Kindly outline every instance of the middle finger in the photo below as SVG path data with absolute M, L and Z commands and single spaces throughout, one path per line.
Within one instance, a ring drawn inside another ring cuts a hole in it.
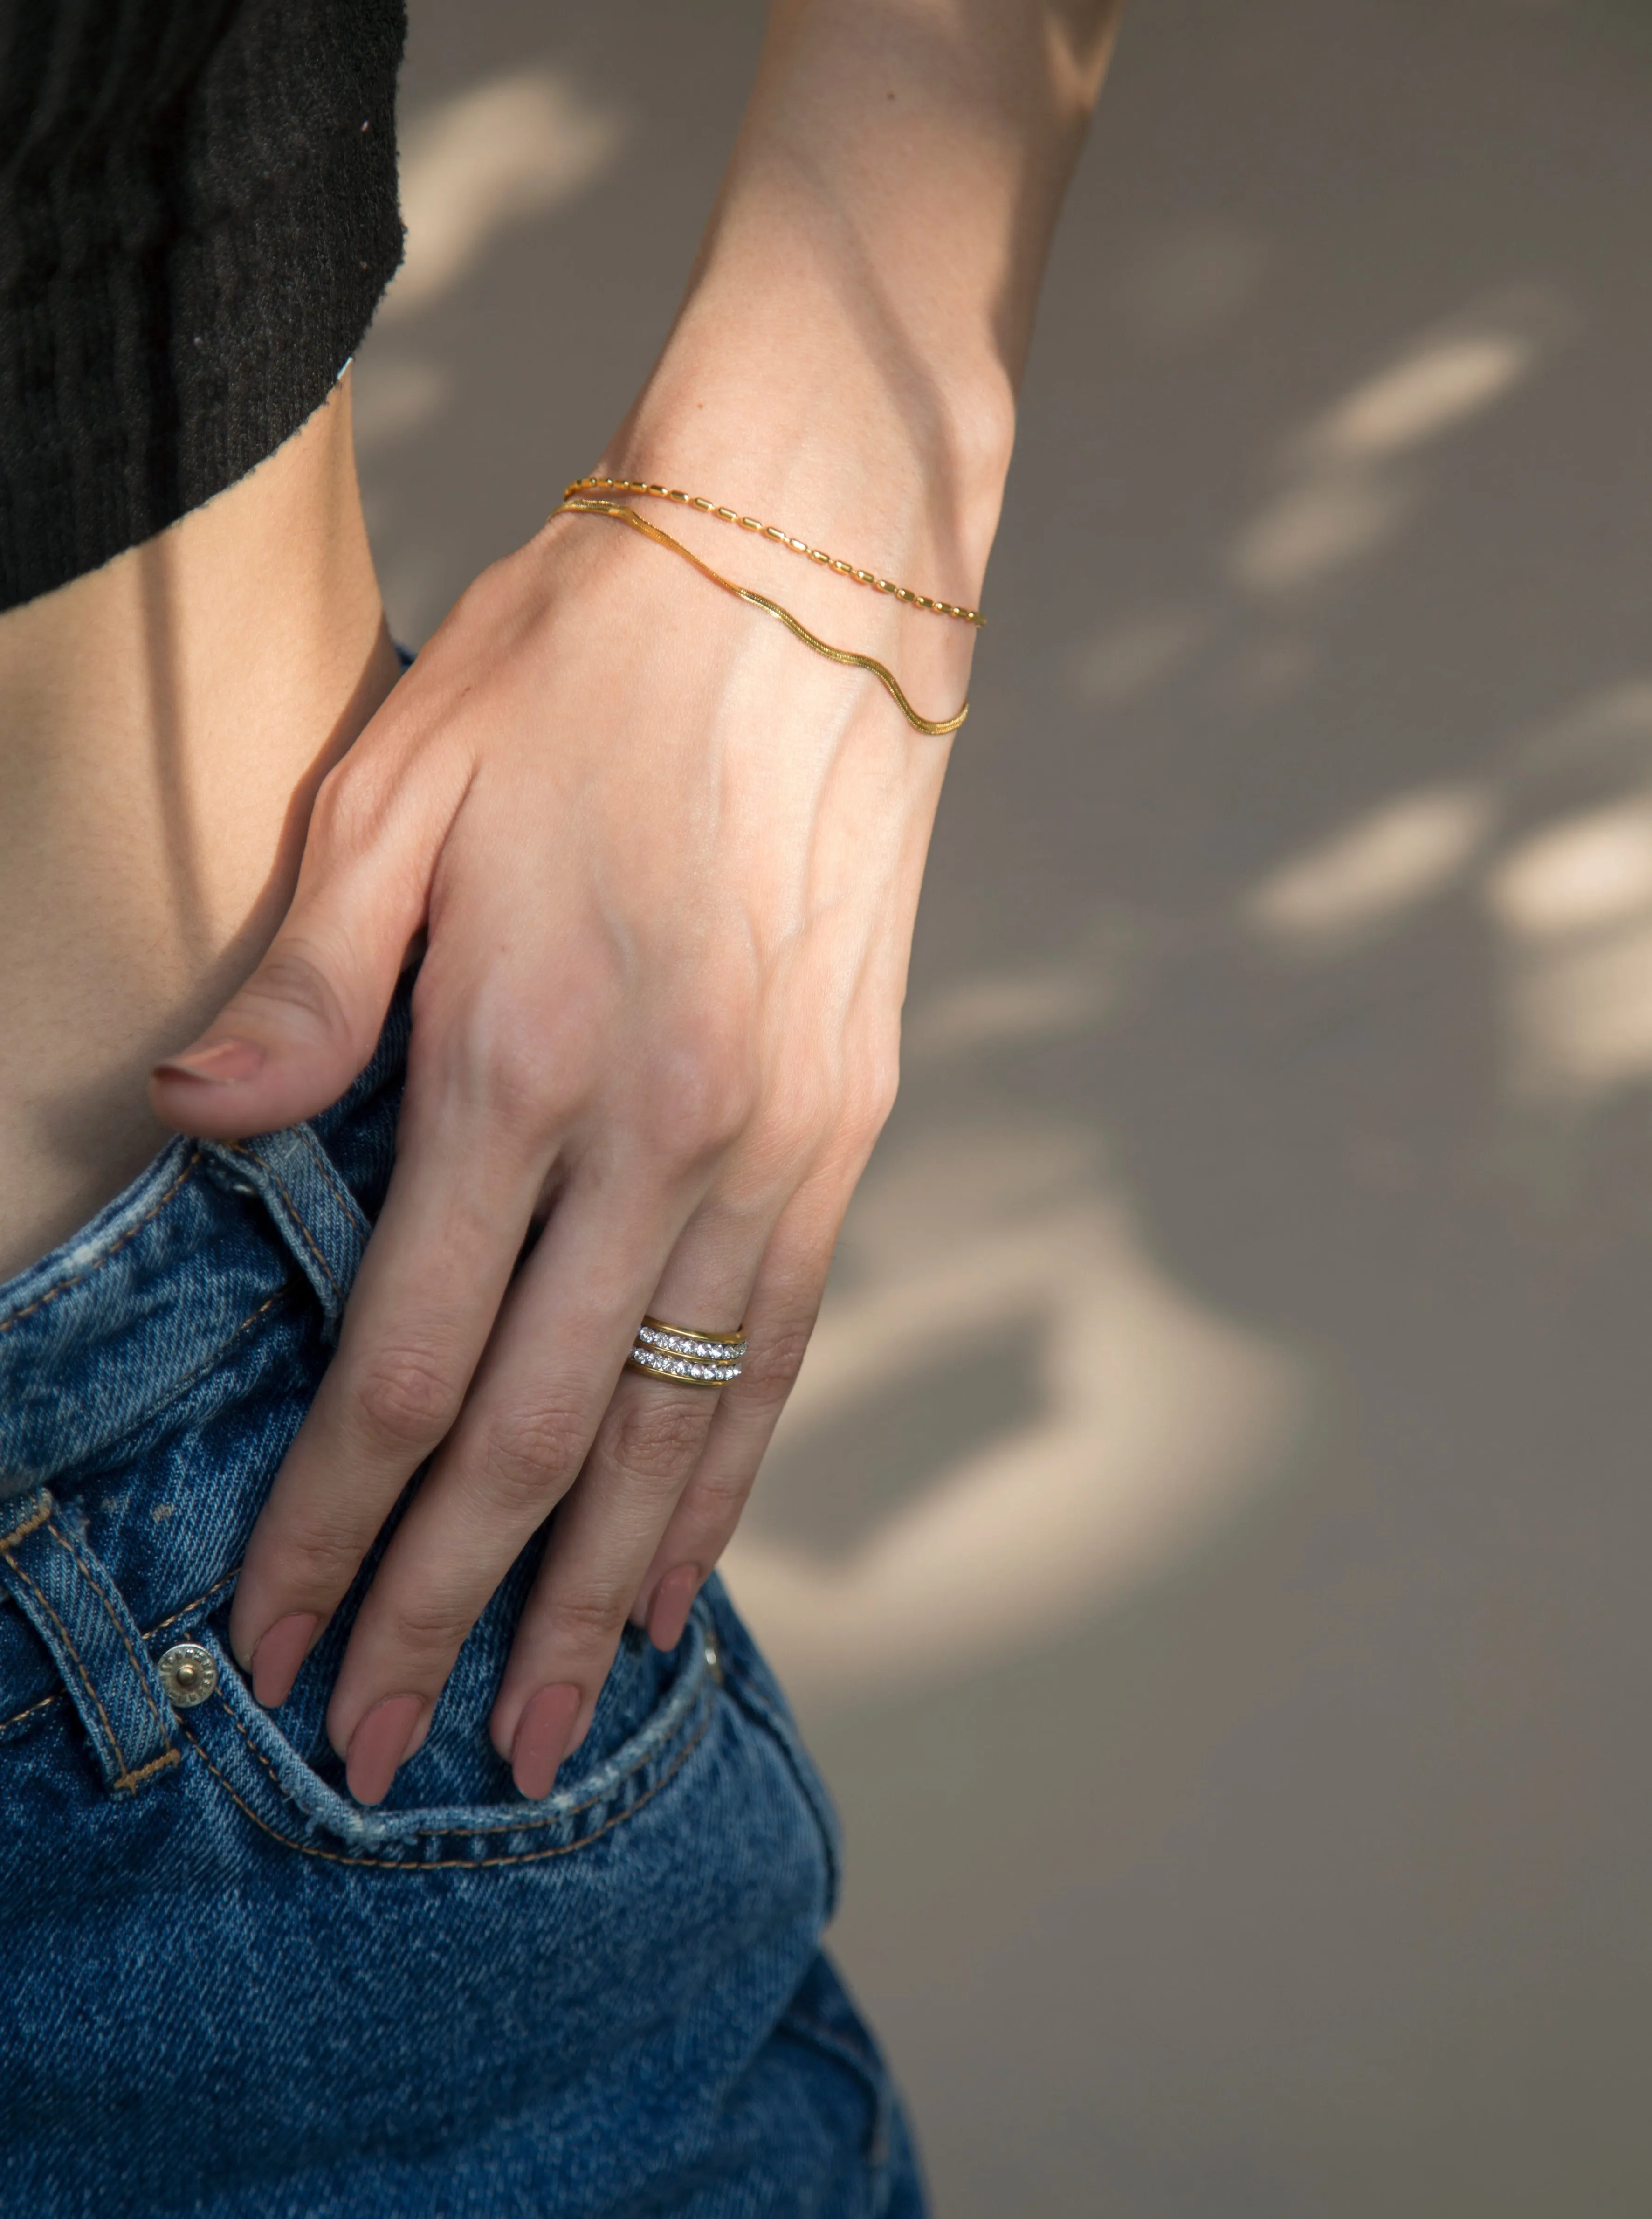
M 679 1499 L 700 1460 L 724 1389 L 715 1383 L 692 1384 L 629 1369 L 618 1383 L 584 1469 L 559 1513 L 500 1689 L 490 1726 L 496 1748 L 508 1755 L 519 1789 L 532 1798 L 548 1794 L 562 1756 L 584 1737 L 641 1581 L 658 1548 Z M 722 1259 L 692 1228 L 671 1260 L 672 1315 L 696 1320 L 684 1333 L 729 1333 L 742 1307 L 757 1259 Z M 680 1290 L 698 1285 L 706 1291 L 685 1296 Z
M 561 1198 L 534 1252 L 507 1297 L 463 1410 L 392 1538 L 354 1625 L 328 1711 L 328 1735 L 345 1758 L 351 1791 L 364 1802 L 380 1799 L 400 1763 L 416 1750 L 461 1645 L 512 1562 L 578 1475 L 632 1341 L 633 1330 L 689 1205 L 653 1183 L 575 1178 Z

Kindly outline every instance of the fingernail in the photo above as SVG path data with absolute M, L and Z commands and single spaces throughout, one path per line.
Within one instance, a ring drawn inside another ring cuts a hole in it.
M 277 1707 L 287 1699 L 320 1624 L 319 1615 L 312 1613 L 295 1613 L 281 1618 L 268 1629 L 254 1648 L 251 1662 L 253 1690 L 256 1700 L 265 1708 Z
M 529 1700 L 521 1714 L 512 1746 L 512 1775 L 520 1793 L 531 1799 L 540 1799 L 550 1793 L 558 1768 L 568 1750 L 581 1699 L 579 1688 L 565 1684 L 539 1689 Z
M 409 1693 L 383 1699 L 364 1715 L 351 1735 L 346 1754 L 346 1781 L 352 1797 L 361 1805 L 376 1805 L 388 1792 L 398 1768 L 408 1752 L 424 1707 L 424 1698 Z
M 650 1640 L 657 1649 L 668 1651 L 675 1648 L 682 1637 L 701 1580 L 698 1568 L 691 1565 L 677 1568 L 665 1576 L 657 1586 L 649 1613 L 648 1626 Z
M 190 1049 L 161 1062 L 153 1068 L 155 1077 L 177 1076 L 215 1085 L 241 1083 L 257 1075 L 264 1060 L 264 1050 L 252 1043 L 237 1040 L 227 1040 Z

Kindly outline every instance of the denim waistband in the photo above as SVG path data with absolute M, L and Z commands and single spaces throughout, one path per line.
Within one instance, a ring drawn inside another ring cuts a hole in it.
M 313 1296 L 323 1339 L 336 1339 L 345 1299 L 388 1181 L 410 1026 L 410 988 L 403 984 L 371 1062 L 340 1101 L 312 1121 L 241 1142 L 175 1140 L 132 1185 L 77 1235 L 0 1289 L 0 1500 L 49 1483 L 57 1494 L 71 1493 L 146 1432 L 164 1438 L 168 1411 L 187 1402 L 192 1422 L 200 1416 L 199 1387 L 289 1293 Z

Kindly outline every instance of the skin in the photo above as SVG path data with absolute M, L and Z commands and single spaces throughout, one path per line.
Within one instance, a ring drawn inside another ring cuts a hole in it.
M 949 743 L 913 733 L 873 680 L 825 662 L 642 538 L 600 519 L 561 518 L 476 581 L 394 692 L 347 457 L 347 392 L 259 473 L 146 549 L 52 597 L 30 669 L 44 705 L 12 772 L 52 823 L 47 866 L 26 841 L 5 898 L 24 924 L 116 859 L 132 888 L 60 948 L 35 926 L 40 969 L 22 1010 L 32 1078 L 6 1128 L 22 1167 L 0 1195 L 0 1234 L 20 1261 L 131 1175 L 165 1126 L 228 1138 L 274 1128 L 324 1108 L 366 1062 L 408 949 L 425 936 L 396 1171 L 329 1371 L 253 1535 L 233 1604 L 231 1639 L 262 1700 L 278 1704 L 411 1475 L 431 1463 L 359 1613 L 327 1717 L 355 1794 L 374 1802 L 419 1743 L 463 1637 L 531 1534 L 557 1513 L 491 1721 L 522 1793 L 540 1796 L 585 1731 L 628 1613 L 668 1648 L 733 1529 L 808 1340 L 838 1225 L 892 1098 L 912 918 Z M 779 0 L 746 118 L 678 320 L 655 371 L 596 468 L 701 490 L 940 598 L 978 606 L 1045 250 L 1115 27 L 1112 0 Z M 870 593 L 711 519 L 648 504 L 667 528 L 829 638 L 882 657 L 925 714 L 948 715 L 966 691 L 972 631 Z M 643 1313 L 751 1335 L 744 1377 L 715 1394 L 622 1371 Z M 160 663 L 144 582 L 157 563 L 175 585 L 167 638 L 187 642 L 189 685 L 132 682 L 119 734 L 107 731 L 67 667 Z M 47 1141 L 50 1099 L 105 1103 L 98 1146 Z M 105 803 L 92 757 L 111 760 L 142 799 L 138 820 Z M 155 1074 L 148 1111 L 134 1085 L 143 1058 L 197 1031 Z M 60 727 L 81 751 L 75 780 L 59 777 Z M 80 1045 L 59 1041 L 65 985 Z M 249 717 L 272 759 L 249 762 Z
M 139 1172 L 171 1135 L 147 1102 L 149 1067 L 183 1035 L 207 1022 L 270 942 L 293 894 L 315 790 L 394 684 L 399 667 L 386 631 L 357 491 L 347 382 L 297 435 L 250 476 L 168 531 L 54 593 L 0 615 L 0 927 L 9 954 L 0 979 L 0 1277 L 9 1276 L 71 1234 Z

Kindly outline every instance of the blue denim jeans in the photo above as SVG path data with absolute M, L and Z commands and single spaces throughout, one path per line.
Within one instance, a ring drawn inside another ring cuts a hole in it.
M 684 2219 L 914 2219 L 922 2203 L 908 2135 L 878 2050 L 818 1946 L 835 1889 L 837 1844 L 831 1810 L 773 1680 L 715 1580 L 669 1656 L 628 1632 L 587 1737 L 543 1802 L 519 1798 L 484 1729 L 537 1552 L 517 1564 L 467 1644 L 424 1746 L 376 1810 L 352 1804 L 321 1724 L 354 1595 L 276 1714 L 257 1706 L 227 1647 L 224 1618 L 246 1533 L 316 1386 L 390 1169 L 408 1021 L 402 999 L 370 1067 L 340 1104 L 310 1124 L 240 1145 L 177 1141 L 83 1234 L 0 1292 L 0 2207 L 34 2218 L 550 2219 L 670 2213 Z M 187 1643 L 209 1652 L 216 1688 L 181 1688 L 171 1652 Z

